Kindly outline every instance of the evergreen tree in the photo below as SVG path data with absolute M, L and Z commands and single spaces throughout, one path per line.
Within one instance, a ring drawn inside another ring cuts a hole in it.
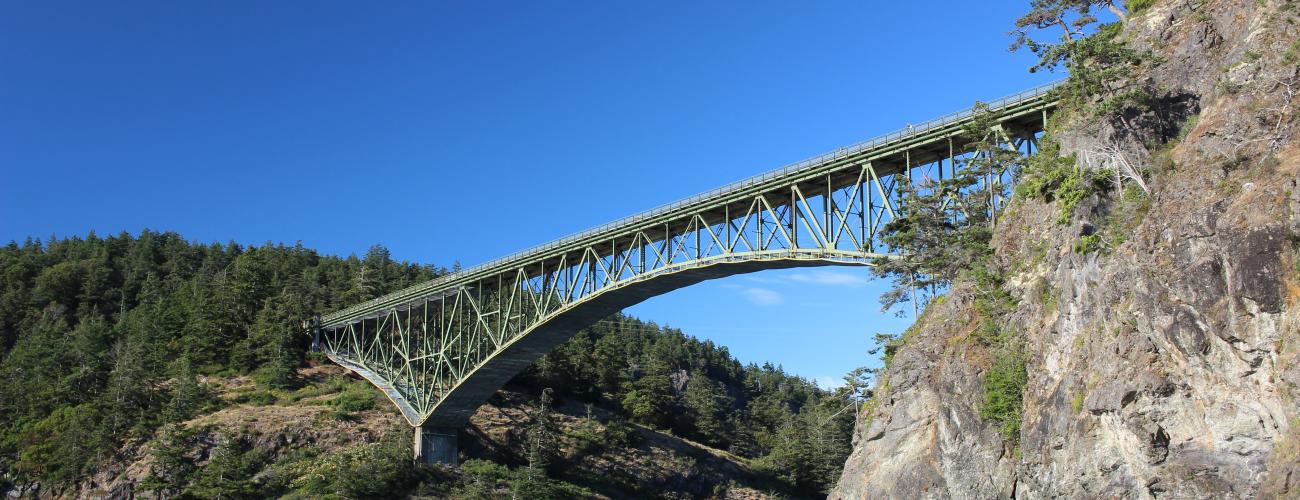
M 382 293 L 436 276 L 442 270 L 392 261 L 383 249 L 368 252 L 364 259 L 320 256 L 299 246 L 218 244 L 194 245 L 175 234 L 146 231 L 141 234 L 13 243 L 0 248 L 0 466 L 6 476 L 57 488 L 77 483 L 125 443 L 148 440 L 160 426 L 189 419 L 222 401 L 211 398 L 199 377 L 252 372 L 260 385 L 284 387 L 303 358 L 308 338 L 298 328 L 302 318 L 352 303 L 349 293 Z M 531 390 L 555 386 L 545 397 L 570 397 L 614 409 L 601 438 L 607 447 L 635 447 L 639 430 L 621 420 L 626 417 L 757 459 L 773 452 L 782 422 L 834 396 L 773 366 L 741 365 L 722 347 L 652 323 L 617 314 L 583 332 L 514 382 Z M 226 435 L 207 468 L 191 468 L 198 458 L 181 451 L 198 445 L 180 437 L 182 428 L 168 426 L 150 446 L 158 463 L 151 485 L 162 495 L 239 497 L 248 493 L 265 461 L 246 439 Z M 332 454 L 319 465 L 339 479 L 298 489 L 311 496 L 372 497 L 398 495 L 412 480 L 406 432 L 401 439 L 346 455 Z M 496 491 L 571 497 L 540 473 L 554 457 L 552 446 L 534 447 L 533 468 L 521 467 L 496 484 Z M 348 401 L 371 405 L 376 392 L 367 389 Z M 369 467 L 366 463 L 406 464 L 402 467 Z M 558 430 L 545 425 L 551 437 L 558 445 Z M 250 494 L 279 494 L 267 489 Z
M 153 459 L 149 472 L 140 485 L 142 490 L 155 492 L 162 499 L 173 497 L 180 493 L 189 482 L 196 469 L 195 464 L 186 456 L 193 446 L 192 438 L 195 432 L 180 425 L 172 424 L 163 428 L 158 437 L 150 446 L 150 454 Z
M 1156 59 L 1152 53 L 1136 51 L 1117 41 L 1120 23 L 1100 24 L 1094 10 L 1103 6 L 1111 10 L 1122 20 L 1127 15 L 1110 0 L 1032 0 L 1030 11 L 1015 21 L 1013 50 L 1026 48 L 1039 57 L 1039 61 L 1029 71 L 1050 70 L 1063 66 L 1070 75 L 1064 89 L 1064 97 L 1077 105 L 1098 94 L 1105 94 L 1120 97 L 1103 108 L 1125 103 L 1137 103 L 1145 99 L 1151 91 L 1144 82 L 1134 81 L 1130 76 L 1143 73 L 1135 70 L 1142 65 Z M 1057 30 L 1059 34 L 1057 41 L 1040 40 L 1034 37 L 1035 33 Z
M 99 428 L 101 416 L 92 404 L 59 407 L 42 419 L 29 423 L 17 432 L 18 459 L 13 466 L 17 472 L 49 484 L 70 484 L 78 479 L 100 462 L 108 446 L 95 430 Z
M 392 264 L 389 251 L 381 245 L 373 245 L 367 252 L 353 278 L 352 287 L 345 296 L 345 301 L 351 303 L 359 302 L 379 297 L 389 290 L 389 268 Z
M 634 389 L 627 392 L 622 401 L 622 405 L 635 421 L 647 425 L 663 428 L 669 427 L 672 422 L 674 394 L 669 376 L 667 363 L 658 358 L 651 358 L 644 375 L 628 384 Z
M 252 446 L 248 436 L 241 434 L 221 434 L 217 447 L 213 451 L 209 463 L 200 470 L 195 479 L 185 491 L 188 496 L 223 500 L 230 499 L 256 498 L 260 496 L 252 477 L 264 465 L 266 453 Z
M 708 444 L 715 445 L 720 445 L 727 442 L 730 432 L 726 425 L 725 414 L 732 407 L 733 403 L 723 387 L 717 382 L 701 375 L 696 375 L 688 382 L 684 397 L 685 405 L 694 435 L 705 437 Z
M 528 464 L 526 469 L 528 482 L 544 481 L 556 446 L 559 430 L 552 414 L 553 392 L 549 387 L 542 391 L 537 410 L 527 434 L 527 443 L 526 448 Z
M 152 383 L 158 375 L 150 371 L 147 361 L 148 344 L 137 335 L 132 335 L 117 342 L 111 351 L 112 367 L 104 399 L 101 404 L 105 408 L 108 430 L 115 435 L 121 435 L 132 428 L 139 429 L 148 428 L 154 421 L 156 405 L 160 396 L 154 389 Z
M 296 367 L 301 363 L 304 351 L 303 343 L 306 339 L 297 323 L 302 319 L 310 316 L 310 312 L 303 300 L 303 294 L 292 289 L 287 289 L 268 301 L 258 315 L 247 340 L 257 374 L 256 380 L 267 387 L 278 388 L 289 387 L 293 382 Z
M 69 389 L 78 401 L 89 400 L 88 395 L 96 393 L 102 389 L 107 379 L 105 359 L 112 332 L 106 321 L 97 314 L 91 312 L 77 324 L 71 333 L 71 341 L 68 347 L 69 365 L 62 367 L 69 371 L 60 385 Z
M 999 208 L 1009 196 L 1010 181 L 1023 167 L 1023 156 L 1007 146 L 1009 140 L 985 105 L 977 102 L 975 116 L 962 132 L 969 140 L 967 152 L 960 165 L 945 179 L 925 179 L 914 184 L 906 182 L 899 184 L 900 206 L 897 217 L 888 222 L 881 231 L 881 241 L 899 256 L 874 259 L 873 275 L 891 280 L 893 287 L 881 296 L 882 312 L 900 303 L 913 302 L 918 291 L 933 293 L 946 287 L 962 272 L 983 261 L 992 252 L 989 244 Z
M 192 364 L 187 356 L 183 355 L 168 367 L 174 378 L 173 385 L 170 390 L 168 401 L 163 409 L 162 418 L 164 422 L 177 422 L 185 420 L 196 414 L 210 397 L 207 389 L 197 379 L 197 375 Z

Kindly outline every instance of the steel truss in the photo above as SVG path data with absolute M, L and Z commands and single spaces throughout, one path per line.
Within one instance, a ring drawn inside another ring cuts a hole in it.
M 707 279 L 765 269 L 825 265 L 869 265 L 874 259 L 891 257 L 877 242 L 877 233 L 903 209 L 897 187 L 904 181 L 922 187 L 956 173 L 971 157 L 964 129 L 975 113 L 965 111 L 826 155 L 420 285 L 328 315 L 316 323 L 314 347 L 382 389 L 412 425 L 462 426 L 475 409 L 510 377 L 580 329 L 643 299 Z M 1029 153 L 1054 101 L 1047 85 L 989 104 L 999 123 L 993 131 L 1005 146 Z M 975 187 L 1000 194 L 1016 173 L 988 178 Z M 995 211 L 1005 198 L 995 194 L 989 207 L 968 207 L 953 203 L 954 217 L 973 209 Z

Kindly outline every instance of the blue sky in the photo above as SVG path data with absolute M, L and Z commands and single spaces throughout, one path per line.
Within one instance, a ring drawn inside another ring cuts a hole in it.
M 383 243 L 396 258 L 443 265 L 478 263 L 876 135 L 1055 79 L 1056 75 L 1030 74 L 1031 55 L 1007 53 L 1007 31 L 1028 2 L 758 2 L 712 3 L 608 2 L 9 2 L 0 18 L 0 241 L 162 228 L 198 241 L 299 242 L 329 254 L 347 255 Z M 773 361 L 798 374 L 826 381 L 867 362 L 871 334 L 901 331 L 911 319 L 879 314 L 876 298 L 882 289 L 864 268 L 771 271 L 705 283 L 639 304 L 628 312 L 728 345 L 742 361 Z

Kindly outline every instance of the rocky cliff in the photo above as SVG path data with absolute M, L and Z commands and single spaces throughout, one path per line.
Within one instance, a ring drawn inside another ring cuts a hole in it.
M 1017 195 L 1005 212 L 994 237 L 995 263 L 1016 306 L 998 322 L 1021 342 L 1025 379 L 1017 429 L 982 417 L 988 375 L 1000 353 L 973 338 L 981 320 L 975 284 L 960 281 L 929 307 L 892 355 L 856 431 L 854 449 L 833 497 L 1031 498 L 1300 497 L 1300 313 L 1300 148 L 1294 140 L 1296 93 L 1300 91 L 1300 4 L 1279 0 L 1169 0 L 1130 13 L 1119 40 L 1158 57 L 1134 79 L 1158 91 L 1152 107 L 1102 120 L 1083 110 L 1063 110 L 1048 130 L 1064 155 L 1086 169 L 1085 154 L 1115 144 L 1143 169 L 1150 193 L 1102 189 L 1069 206 L 1067 200 Z

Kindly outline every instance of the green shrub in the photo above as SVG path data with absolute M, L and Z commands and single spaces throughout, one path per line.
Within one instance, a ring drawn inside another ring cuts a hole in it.
M 1128 9 L 1130 14 L 1138 14 L 1144 11 L 1154 4 L 1156 0 L 1130 0 L 1126 6 Z
M 385 434 L 379 442 L 362 444 L 317 456 L 304 467 L 298 467 L 302 474 L 293 484 L 301 492 L 316 498 L 389 498 L 404 497 L 420 479 L 419 471 L 410 458 L 411 451 L 407 433 L 395 429 Z
M 460 466 L 462 473 L 461 485 L 452 491 L 452 498 L 478 499 L 493 498 L 502 495 L 508 495 L 509 491 L 508 483 L 512 473 L 508 467 L 491 461 L 479 459 L 472 459 L 464 461 Z
M 100 417 L 98 410 L 90 404 L 58 408 L 44 419 L 26 424 L 18 433 L 16 447 L 19 451 L 17 461 L 13 466 L 19 473 L 37 478 L 44 483 L 63 485 L 73 484 L 84 472 L 92 470 L 96 460 L 96 453 L 108 450 L 111 444 L 95 435 L 95 426 Z
M 1020 424 L 1020 414 L 1027 377 L 1020 339 L 1014 330 L 1003 328 L 1006 317 L 1016 308 L 1018 301 L 1003 288 L 1004 279 L 1001 274 L 986 265 L 980 265 L 970 270 L 966 275 L 975 285 L 974 307 L 979 314 L 979 322 L 972 336 L 989 348 L 993 359 L 989 370 L 984 376 L 984 401 L 980 409 L 981 418 L 999 425 L 1000 431 L 1004 438 L 1013 442 L 1018 440 Z
M 184 496 L 198 498 L 259 498 L 258 486 L 254 479 L 255 475 L 264 468 L 268 460 L 268 453 L 264 450 L 253 446 L 251 439 L 243 433 L 221 435 L 219 444 L 213 451 L 209 463 L 196 472 L 190 485 L 185 489 Z
M 1073 251 L 1076 253 L 1085 255 L 1097 251 L 1102 248 L 1102 243 L 1101 235 L 1095 233 L 1081 237 L 1073 246 Z
M 1089 171 L 1074 167 L 1063 179 L 1057 187 L 1054 194 L 1056 199 L 1059 211 L 1056 220 L 1057 225 L 1065 225 L 1069 223 L 1079 203 L 1096 192 L 1097 179 Z
M 587 420 L 578 424 L 567 432 L 568 437 L 574 440 L 577 453 L 581 455 L 587 455 L 599 453 L 604 450 L 604 443 L 599 428 L 599 424 L 593 420 Z
M 366 384 L 354 383 L 348 387 L 336 397 L 328 402 L 327 405 L 343 413 L 352 413 L 374 409 L 376 395 L 373 389 Z
M 1295 64 L 1300 63 L 1300 38 L 1291 43 L 1283 54 L 1282 60 L 1287 64 Z
M 295 384 L 296 372 L 294 367 L 285 363 L 270 363 L 259 368 L 253 372 L 252 377 L 255 383 L 260 387 L 271 389 L 290 389 Z
M 530 471 L 525 468 L 513 469 L 487 460 L 473 459 L 465 461 L 461 466 L 462 477 L 459 485 L 451 491 L 450 498 L 473 500 L 507 498 L 548 499 L 590 498 L 595 496 L 594 492 L 570 483 L 553 480 L 538 471 Z
M 966 277 L 975 283 L 975 299 L 973 304 L 980 317 L 980 321 L 973 334 L 976 339 L 986 346 L 998 346 L 1006 341 L 1006 332 L 998 325 L 1004 316 L 1015 309 L 1018 301 L 1003 288 L 1003 279 L 1000 274 L 990 269 L 987 265 L 982 264 L 976 266 L 967 272 Z
M 975 338 L 985 345 L 993 345 L 999 342 L 1002 336 L 1002 330 L 993 319 L 984 318 L 978 323 L 974 335 Z
M 1037 297 L 1039 304 L 1043 305 L 1043 310 L 1045 314 L 1050 314 L 1056 310 L 1058 306 L 1058 302 L 1055 289 L 1045 278 L 1040 278 L 1034 282 L 1034 292 Z
M 1150 109 L 1155 102 L 1156 96 L 1152 90 L 1144 86 L 1124 91 L 1108 96 L 1099 104 L 1092 108 L 1093 116 L 1110 116 L 1129 108 L 1144 109 Z
M 1150 199 L 1136 183 L 1129 183 L 1125 188 L 1120 199 L 1105 205 L 1106 211 L 1096 218 L 1093 233 L 1084 236 L 1073 245 L 1073 252 L 1081 254 L 1099 252 L 1106 254 L 1122 245 L 1145 217 L 1150 208 Z
M 1017 441 L 1020 431 L 1023 396 L 1027 381 L 1024 355 L 1018 347 L 1009 347 L 996 352 L 993 363 L 984 380 L 984 401 L 980 408 L 980 414 L 983 419 L 1000 424 L 1000 432 L 1006 440 Z
M 207 432 L 208 429 L 196 427 L 188 428 L 178 424 L 170 424 L 160 431 L 158 437 L 149 443 L 148 449 L 153 461 L 149 468 L 149 473 L 139 484 L 140 490 L 155 492 L 161 499 L 173 496 L 189 484 L 191 477 L 197 469 L 196 464 L 186 455 L 196 446 L 195 437 L 201 432 Z
M 236 394 L 232 401 L 237 404 L 246 404 L 254 406 L 267 406 L 278 402 L 278 397 L 272 391 L 259 389 Z
M 608 448 L 631 448 L 639 445 L 641 441 L 641 436 L 633 425 L 620 418 L 615 418 L 606 423 L 606 427 L 602 437 L 604 445 Z
M 319 458 L 322 453 L 321 448 L 313 445 L 308 445 L 303 447 L 284 451 L 280 453 L 275 462 L 265 468 L 265 478 L 262 484 L 263 490 L 267 496 L 293 497 L 302 495 L 291 495 L 287 494 L 293 489 L 295 481 L 300 483 L 306 480 L 301 478 L 313 470 L 314 464 Z
M 290 398 L 295 402 L 310 398 L 338 393 L 343 391 L 349 387 L 351 383 L 347 378 L 335 375 L 320 383 L 305 386 L 293 392 Z
M 1015 191 L 1017 195 L 1023 198 L 1037 198 L 1049 202 L 1056 202 L 1058 207 L 1057 224 L 1064 225 L 1069 223 L 1079 203 L 1090 196 L 1104 190 L 1105 182 L 1109 177 L 1109 173 L 1084 169 L 1077 166 L 1077 161 L 1075 155 L 1061 156 L 1059 144 L 1049 138 L 1045 138 L 1041 141 L 1042 149 L 1030 158 L 1023 178 Z
M 588 420 L 581 423 L 568 432 L 569 437 L 575 441 L 578 453 L 586 455 L 602 453 L 607 450 L 632 448 L 640 443 L 640 435 L 636 432 L 636 428 L 621 418 L 614 418 L 604 424 L 604 431 L 600 430 L 600 425 L 594 420 Z
M 909 326 L 909 329 L 904 331 L 901 335 L 884 332 L 875 333 L 874 340 L 876 347 L 868 351 L 871 355 L 883 350 L 882 362 L 885 367 L 890 366 L 893 357 L 904 344 L 909 336 L 908 334 L 912 332 L 913 328 Z
M 1032 198 L 1043 199 L 1050 202 L 1054 197 L 1056 189 L 1075 166 L 1075 157 L 1064 157 L 1060 155 L 1060 147 L 1058 143 L 1047 135 L 1040 140 L 1040 150 L 1029 158 L 1021 180 L 1015 187 L 1015 193 L 1022 198 Z

